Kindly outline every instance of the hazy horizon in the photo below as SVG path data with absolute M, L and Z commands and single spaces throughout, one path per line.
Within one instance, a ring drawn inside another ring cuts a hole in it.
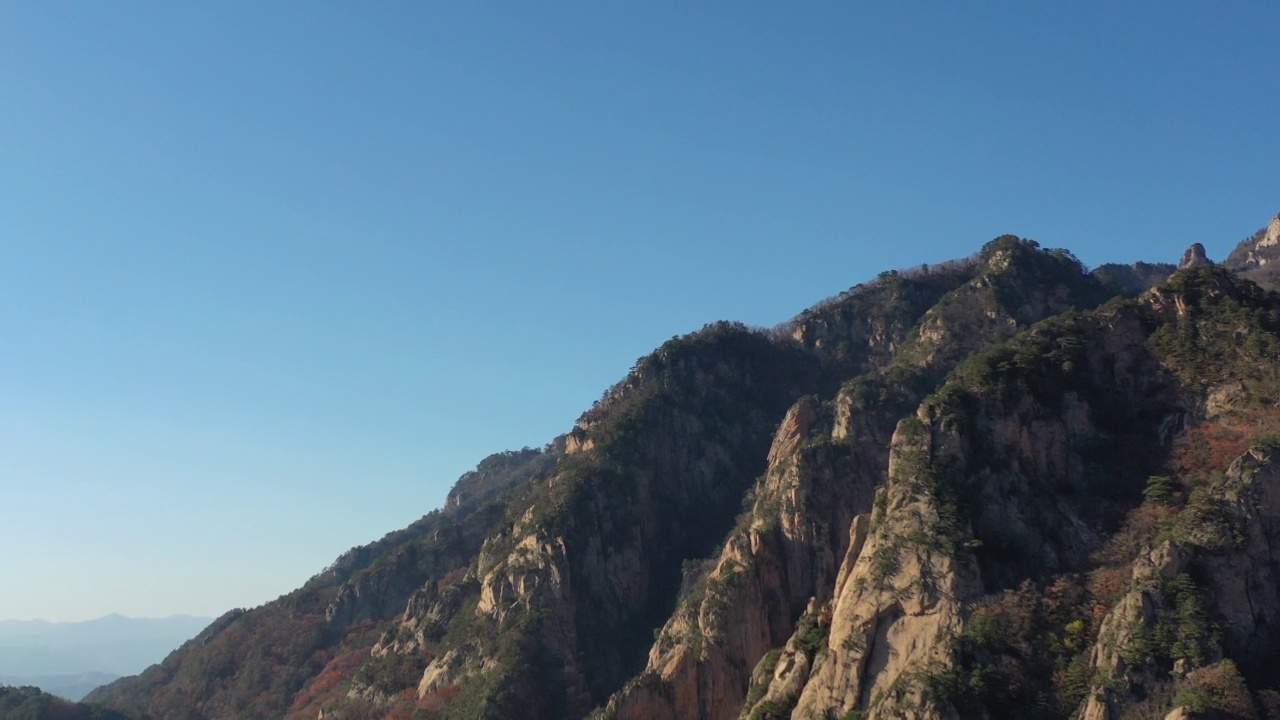
M 155 620 L 159 621 L 175 619 L 191 619 L 213 621 L 217 616 L 204 616 L 179 613 L 158 617 L 139 617 L 124 615 L 120 613 L 111 612 L 104 615 L 79 619 L 55 620 L 40 617 L 20 618 L 6 618 L 0 617 L 0 623 L 19 623 L 78 624 L 118 618 L 128 620 Z M 227 608 L 231 610 L 235 608 Z

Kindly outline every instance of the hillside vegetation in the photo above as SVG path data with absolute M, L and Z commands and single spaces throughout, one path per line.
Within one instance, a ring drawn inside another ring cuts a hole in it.
M 128 716 L 123 713 L 99 706 L 76 703 L 51 695 L 31 686 L 15 687 L 0 685 L 0 720 L 128 720 Z
M 379 718 L 871 719 L 876 718 L 1280 718 L 1280 442 L 1280 296 L 1255 284 L 1272 243 L 1266 228 L 1220 267 L 1189 251 L 1184 269 L 1158 264 L 1108 265 L 1089 273 L 1069 252 L 1004 235 L 964 260 L 879 275 L 768 331 L 722 322 L 672 340 L 641 360 L 561 437 L 544 447 L 494 455 L 461 479 L 445 508 L 343 557 L 295 592 L 257 609 L 229 613 L 159 665 L 89 696 L 135 718 Z

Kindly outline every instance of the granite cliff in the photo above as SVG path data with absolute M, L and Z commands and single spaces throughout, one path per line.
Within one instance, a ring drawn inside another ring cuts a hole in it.
M 1280 717 L 1276 625 L 1280 620 L 1280 470 L 1280 297 L 1257 286 L 1279 218 L 1216 266 L 1198 246 L 1176 265 L 1108 265 L 1088 273 L 1070 253 L 1003 235 L 969 258 L 907 272 L 887 272 L 766 331 L 723 322 L 671 341 L 643 359 L 563 436 L 544 448 L 494 455 L 460 481 L 444 510 L 343 557 L 301 589 L 261 608 L 230 613 L 156 667 L 98 691 L 90 698 L 136 717 L 173 718 L 840 718 L 1059 718 Z

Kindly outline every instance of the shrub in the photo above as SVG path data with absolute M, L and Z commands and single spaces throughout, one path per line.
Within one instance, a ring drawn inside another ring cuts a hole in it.
M 796 647 L 803 652 L 811 661 L 819 651 L 826 649 L 827 639 L 829 628 L 824 626 L 815 615 L 806 614 L 799 620 L 795 634 L 796 640 Z
M 1177 489 L 1177 484 L 1171 477 L 1165 476 L 1151 476 L 1148 480 L 1143 492 L 1144 497 L 1147 502 L 1163 504 L 1167 504 L 1172 500 Z
M 1193 714 L 1217 713 L 1230 718 L 1252 719 L 1256 718 L 1251 697 L 1242 677 L 1230 659 L 1191 672 L 1180 685 L 1174 697 L 1174 705 L 1184 707 Z

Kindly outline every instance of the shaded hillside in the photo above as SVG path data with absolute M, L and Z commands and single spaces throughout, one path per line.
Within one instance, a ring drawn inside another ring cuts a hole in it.
M 412 594 L 426 584 L 453 582 L 464 573 L 490 529 L 506 514 L 506 503 L 500 500 L 475 508 L 467 501 L 431 513 L 415 523 L 366 546 L 351 549 L 300 589 L 257 609 L 229 611 L 175 653 L 138 676 L 123 679 L 90 694 L 86 699 L 154 718 L 278 718 L 290 711 L 304 687 L 314 702 L 340 702 L 353 674 L 367 659 L 380 625 L 401 613 Z M 465 476 L 461 485 L 481 477 L 480 495 L 495 487 L 515 487 L 528 482 L 555 462 L 564 443 L 555 441 L 545 449 L 498 454 L 483 461 L 476 473 Z
M 1273 628 L 1280 618 L 1280 472 L 1272 469 L 1272 449 L 1280 446 L 1280 297 L 1196 256 L 1183 271 L 1161 264 L 1112 265 L 1089 274 L 1071 254 L 1005 235 L 966 260 L 878 276 L 767 332 L 724 322 L 672 340 L 644 358 L 555 444 L 491 457 L 460 481 L 445 509 L 344 557 L 301 589 L 259 609 L 230 613 L 160 665 L 92 695 L 114 707 L 159 718 L 475 718 L 997 718 L 1025 716 L 1102 719 L 1162 717 L 1177 707 L 1188 717 L 1280 717 Z
M 897 346 L 886 366 L 847 381 L 829 402 L 807 397 L 794 406 L 774 438 L 769 469 L 749 494 L 750 511 L 742 517 L 718 556 L 707 560 L 705 569 L 661 632 L 644 673 L 610 701 L 606 715 L 639 718 L 733 718 L 748 689 L 752 668 L 771 648 L 784 644 L 809 603 L 826 601 L 832 592 L 839 561 L 850 541 L 848 529 L 854 518 L 868 511 L 889 463 L 888 444 L 896 421 L 932 392 L 960 360 L 977 350 L 994 345 L 1040 319 L 1080 307 L 1092 307 L 1107 296 L 1100 284 L 1066 253 L 1042 250 L 1017 238 L 1001 238 L 988 244 L 975 260 L 970 280 L 939 299 Z
M 1163 283 L 1178 269 L 1177 265 L 1169 263 L 1155 263 L 1137 262 L 1131 265 L 1111 263 L 1102 265 L 1090 273 L 1115 295 L 1136 296 Z
M 609 579 L 615 585 L 638 581 L 649 589 L 629 598 L 629 588 L 598 586 L 603 601 L 575 615 L 562 629 L 573 638 L 581 625 L 591 640 L 579 649 L 590 661 L 570 689 L 580 695 L 550 700 L 587 709 L 641 667 L 653 632 L 675 603 L 682 560 L 707 554 L 733 523 L 744 491 L 761 471 L 773 431 L 793 399 L 839 381 L 823 367 L 868 366 L 904 337 L 925 310 L 969 277 L 966 262 L 909 277 L 892 273 L 826 302 L 780 331 L 765 333 L 725 322 L 673 341 L 644 359 L 584 415 L 565 443 L 549 448 L 545 456 L 559 465 L 544 477 L 531 472 L 522 482 L 483 482 L 499 499 L 469 511 L 467 481 L 486 477 L 492 458 L 463 480 L 446 508 L 374 544 L 352 550 L 296 592 L 256 610 L 230 612 L 193 643 L 138 678 L 125 679 L 93 695 L 122 707 L 166 717 L 271 717 L 283 712 L 311 718 L 321 708 L 351 717 L 385 715 L 387 707 L 431 706 L 466 689 L 483 696 L 479 682 L 431 685 L 442 662 L 473 655 L 453 645 L 474 641 L 480 628 L 470 626 L 484 595 L 480 582 L 498 566 L 513 566 L 501 554 L 516 543 L 512 537 L 537 523 L 562 523 L 565 532 L 597 555 L 617 556 L 618 543 L 629 544 L 640 563 Z M 419 555 L 437 551 L 452 538 L 457 552 L 433 568 L 423 568 Z M 851 353 L 848 342 L 825 347 L 822 332 L 858 336 L 861 350 Z M 634 505 L 615 504 L 615 487 L 635 488 Z M 519 610 L 503 618 L 509 629 L 527 621 Z M 577 507 L 582 514 L 577 521 L 563 511 Z M 499 633 L 524 638 L 519 629 Z M 485 534 L 485 553 L 476 552 Z M 575 568 L 586 579 L 594 573 Z
M 1280 300 L 1213 267 L 1180 272 L 1165 286 L 1135 301 L 1113 302 L 1098 311 L 1052 318 L 1012 341 L 970 358 L 894 432 L 888 481 L 878 492 L 871 512 L 851 523 L 852 549 L 844 555 L 832 600 L 814 604 L 757 682 L 743 717 L 1016 717 L 1032 706 L 1040 717 L 1162 717 L 1176 706 L 1199 709 L 1205 716 L 1254 717 L 1278 688 L 1266 667 L 1274 647 L 1267 627 L 1279 587 L 1268 569 L 1232 579 L 1230 569 L 1273 563 L 1274 521 L 1265 516 L 1273 487 L 1237 468 L 1240 462 L 1266 462 L 1277 422 Z M 1253 611 L 1240 616 L 1235 592 L 1253 600 Z
M 44 692 L 34 686 L 15 687 L 0 685 L 0 720 L 135 720 L 120 712 L 96 705 L 71 702 Z
M 44 691 L 72 701 L 80 700 L 94 689 L 128 674 L 137 673 L 158 662 L 209 624 L 210 618 L 179 616 L 164 618 L 130 618 L 114 614 L 92 620 L 79 622 L 15 621 L 0 621 L 0 684 L 38 687 Z
M 118 679 L 121 676 L 96 672 L 87 672 L 69 675 L 23 676 L 0 675 L 0 684 L 18 687 L 30 686 L 39 688 L 45 692 L 72 701 L 79 701 L 94 689 Z

